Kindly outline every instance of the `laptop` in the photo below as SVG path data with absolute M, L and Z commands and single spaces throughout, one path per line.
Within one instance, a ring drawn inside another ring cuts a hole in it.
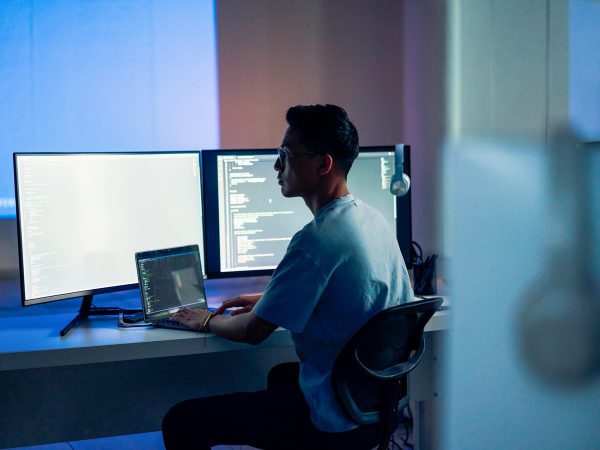
M 186 325 L 168 320 L 183 306 L 193 309 L 207 309 L 207 303 L 198 244 L 181 247 L 138 252 L 135 255 L 138 279 L 141 293 L 143 319 L 146 324 L 164 328 L 170 328 L 193 331 L 200 331 Z

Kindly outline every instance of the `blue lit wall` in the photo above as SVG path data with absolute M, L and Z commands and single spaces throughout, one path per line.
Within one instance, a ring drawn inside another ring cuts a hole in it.
M 570 0 L 569 6 L 569 116 L 573 124 L 585 140 L 592 141 L 600 141 L 600 2 L 589 0 Z
M 13 151 L 118 151 L 199 149 L 219 147 L 215 6 L 213 1 L 178 0 L 1 0 L 0 9 L 0 217 L 15 217 L 12 155 Z

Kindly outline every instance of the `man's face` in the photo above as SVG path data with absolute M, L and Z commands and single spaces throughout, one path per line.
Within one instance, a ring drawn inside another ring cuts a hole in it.
M 274 168 L 278 173 L 277 177 L 282 193 L 286 197 L 291 197 L 304 196 L 314 192 L 318 188 L 319 176 L 319 172 L 318 168 L 322 158 L 320 155 L 312 153 L 299 143 L 297 133 L 289 126 L 285 133 L 279 152 L 280 156 L 275 163 Z

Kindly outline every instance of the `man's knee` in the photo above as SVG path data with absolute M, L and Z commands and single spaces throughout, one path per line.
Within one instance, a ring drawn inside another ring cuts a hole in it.
M 162 423 L 162 427 L 163 441 L 167 449 L 185 448 L 186 437 L 190 430 L 194 429 L 190 423 L 193 414 L 190 408 L 190 401 L 186 401 L 179 403 L 170 408 L 163 418 Z
M 269 372 L 267 376 L 267 389 L 280 388 L 288 388 L 298 386 L 299 368 L 299 363 L 295 362 L 290 363 L 284 363 L 274 366 Z
M 163 432 L 172 430 L 176 426 L 178 422 L 177 417 L 180 417 L 180 412 L 179 403 L 169 409 L 163 418 L 162 423 L 162 428 Z

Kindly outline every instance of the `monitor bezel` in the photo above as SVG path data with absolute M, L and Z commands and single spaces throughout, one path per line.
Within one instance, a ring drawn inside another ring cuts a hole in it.
M 88 155 L 149 155 L 172 154 L 197 154 L 199 167 L 201 196 L 202 227 L 203 241 L 206 241 L 206 236 L 204 212 L 204 189 L 202 163 L 202 152 L 199 150 L 178 150 L 174 151 L 127 151 L 105 152 L 13 152 L 13 167 L 15 191 L 16 211 L 17 232 L 19 263 L 19 271 L 21 302 L 21 307 L 27 307 L 81 297 L 106 293 L 135 289 L 139 288 L 139 284 L 135 283 L 105 287 L 101 287 L 35 298 L 26 300 L 24 273 L 23 250 L 21 220 L 19 187 L 17 163 L 17 158 L 21 156 L 65 156 Z M 135 255 L 132 255 L 132 264 L 136 264 L 135 259 Z
M 211 240 L 205 238 L 205 270 L 208 278 L 229 278 L 267 276 L 272 275 L 274 269 L 220 271 L 220 236 L 218 206 L 218 191 L 217 160 L 218 156 L 230 154 L 241 155 L 277 155 L 277 149 L 262 149 L 210 149 L 202 150 L 202 166 L 204 171 L 202 176 L 204 199 L 204 228 L 205 236 L 211 236 Z M 412 188 L 404 197 L 396 197 L 396 239 L 400 247 L 407 268 L 411 269 L 412 221 L 411 196 Z M 359 148 L 359 153 L 389 152 L 394 153 L 395 145 L 383 145 L 381 146 L 364 146 Z M 410 176 L 411 169 L 410 146 L 404 145 L 404 172 Z M 408 217 L 401 217 L 400 212 L 404 210 L 408 211 Z M 408 242 L 402 242 L 400 236 L 408 236 Z

